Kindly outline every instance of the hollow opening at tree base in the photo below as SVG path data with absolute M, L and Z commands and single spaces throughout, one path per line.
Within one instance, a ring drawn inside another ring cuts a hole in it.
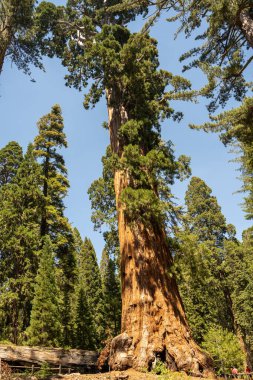
M 142 353 L 140 356 L 141 347 L 125 332 L 114 338 L 105 348 L 101 353 L 99 360 L 98 360 L 100 368 L 104 368 L 108 364 L 110 370 L 123 371 L 132 368 L 143 371 L 144 370 L 152 371 L 159 361 L 162 362 L 167 369 L 174 372 L 178 371 L 182 371 L 190 375 L 201 377 L 214 377 L 211 359 L 192 341 L 188 346 L 174 347 L 173 352 L 177 351 L 177 357 L 173 356 L 170 351 L 170 347 L 163 346 L 159 349 L 153 349 L 154 345 L 151 341 L 146 348 L 146 357 Z

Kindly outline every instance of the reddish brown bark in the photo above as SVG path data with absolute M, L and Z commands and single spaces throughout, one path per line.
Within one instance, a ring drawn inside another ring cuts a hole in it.
M 0 22 L 0 74 L 1 74 L 7 49 L 11 41 L 12 32 L 11 29 L 11 20 L 6 15 Z
M 252 48 L 253 46 L 253 20 L 250 15 L 248 9 L 243 9 L 245 10 L 241 11 L 240 16 L 241 28 L 244 34 L 246 39 L 251 46 Z
M 134 226 L 128 222 L 125 216 L 124 207 L 120 200 L 120 196 L 123 190 L 128 184 L 129 180 L 125 172 L 116 171 L 114 180 L 117 206 L 121 261 L 122 301 L 122 334 L 113 339 L 110 351 L 109 364 L 112 369 L 122 370 L 129 367 L 138 368 L 150 367 L 158 356 L 173 370 L 183 370 L 197 373 L 202 372 L 208 374 L 212 373 L 212 364 L 210 358 L 200 350 L 191 337 L 175 278 L 169 271 L 172 262 L 172 258 L 168 246 L 165 231 L 159 226 L 146 227 L 136 222 Z M 113 151 L 120 156 L 122 151 L 118 137 L 119 126 L 127 121 L 127 113 L 125 109 L 120 103 L 120 98 L 115 90 L 107 91 L 110 137 Z

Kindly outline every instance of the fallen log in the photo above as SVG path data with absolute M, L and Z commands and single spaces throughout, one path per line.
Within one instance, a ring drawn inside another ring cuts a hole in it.
M 91 351 L 74 349 L 51 348 L 41 347 L 17 346 L 13 345 L 0 345 L 0 358 L 7 362 L 22 362 L 35 363 L 40 364 L 46 362 L 50 364 L 69 366 L 73 365 L 77 366 L 92 367 L 96 367 L 97 363 L 98 355 L 95 351 Z

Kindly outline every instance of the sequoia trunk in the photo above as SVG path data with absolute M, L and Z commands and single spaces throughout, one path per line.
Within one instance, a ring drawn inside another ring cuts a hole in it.
M 7 49 L 11 41 L 12 33 L 11 28 L 11 24 L 12 20 L 10 18 L 6 17 L 1 21 L 0 22 L 0 74 L 1 74 Z
M 161 227 L 155 225 L 148 228 L 141 224 L 130 225 L 125 216 L 124 206 L 121 202 L 120 197 L 123 190 L 129 184 L 129 179 L 124 171 L 117 170 L 114 179 L 118 217 L 121 263 L 122 299 L 122 333 L 111 341 L 109 364 L 112 369 L 125 369 L 129 367 L 140 368 L 150 368 L 159 357 L 173 370 L 183 370 L 195 373 L 201 372 L 210 374 L 212 363 L 208 356 L 200 350 L 191 337 L 175 278 L 170 271 L 172 259 L 169 249 L 165 232 Z M 129 119 L 124 106 L 120 104 L 120 97 L 116 90 L 107 91 L 110 138 L 113 151 L 119 155 L 123 154 L 118 135 L 119 127 Z
M 245 9 L 246 10 L 241 11 L 240 16 L 241 27 L 246 39 L 252 48 L 253 48 L 253 20 L 250 14 L 249 15 L 249 10 Z

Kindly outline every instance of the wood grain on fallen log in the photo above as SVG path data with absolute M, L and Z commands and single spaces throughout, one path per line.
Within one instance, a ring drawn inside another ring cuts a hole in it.
M 0 345 L 0 358 L 8 362 L 23 362 L 36 363 L 40 364 L 44 362 L 51 364 L 72 365 L 92 367 L 96 366 L 98 356 L 96 352 L 92 351 L 81 350 L 75 349 L 69 349 L 67 350 L 59 348 L 30 347 L 26 346 L 4 345 Z

